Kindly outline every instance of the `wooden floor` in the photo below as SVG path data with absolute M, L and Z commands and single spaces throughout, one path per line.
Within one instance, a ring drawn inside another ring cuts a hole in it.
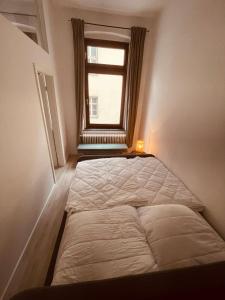
M 16 293 L 25 289 L 36 287 L 44 285 L 51 258 L 62 220 L 69 187 L 74 171 L 78 157 L 72 155 L 69 159 L 65 167 L 56 170 L 56 175 L 57 181 L 37 225 L 26 249 L 6 292 L 3 299 L 6 300 Z

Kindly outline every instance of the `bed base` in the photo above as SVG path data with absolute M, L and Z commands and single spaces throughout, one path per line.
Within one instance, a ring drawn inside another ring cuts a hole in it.
M 225 299 L 225 262 L 211 264 L 167 271 L 163 271 L 139 275 L 118 278 L 98 281 L 55 286 L 38 288 L 25 291 L 18 294 L 11 299 L 14 300 L 48 300 L 52 299 L 57 300 L 65 299 L 70 300 L 74 299 L 79 300 L 109 300 L 113 299 L 146 300 L 160 300 L 171 299 L 175 300 L 192 299 Z

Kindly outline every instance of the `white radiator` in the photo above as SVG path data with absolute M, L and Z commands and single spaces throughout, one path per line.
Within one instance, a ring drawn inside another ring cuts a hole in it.
M 122 131 L 118 132 L 108 131 L 97 132 L 99 131 L 91 132 L 86 132 L 84 131 L 81 137 L 81 140 L 83 144 L 126 144 L 126 133 Z

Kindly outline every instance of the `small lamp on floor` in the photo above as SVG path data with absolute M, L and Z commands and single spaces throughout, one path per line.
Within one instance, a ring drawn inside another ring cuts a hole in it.
M 136 152 L 143 153 L 144 151 L 144 141 L 142 140 L 137 140 L 136 147 Z

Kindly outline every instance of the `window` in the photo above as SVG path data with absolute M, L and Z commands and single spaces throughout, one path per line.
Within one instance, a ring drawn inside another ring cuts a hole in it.
M 90 96 L 89 99 L 90 102 L 89 103 L 90 116 L 90 120 L 92 120 L 94 118 L 98 118 L 98 97 L 94 96 Z
M 124 128 L 123 119 L 124 111 L 125 93 L 127 66 L 128 48 L 128 43 L 109 41 L 90 39 L 86 39 L 86 116 L 86 128 L 120 129 Z

